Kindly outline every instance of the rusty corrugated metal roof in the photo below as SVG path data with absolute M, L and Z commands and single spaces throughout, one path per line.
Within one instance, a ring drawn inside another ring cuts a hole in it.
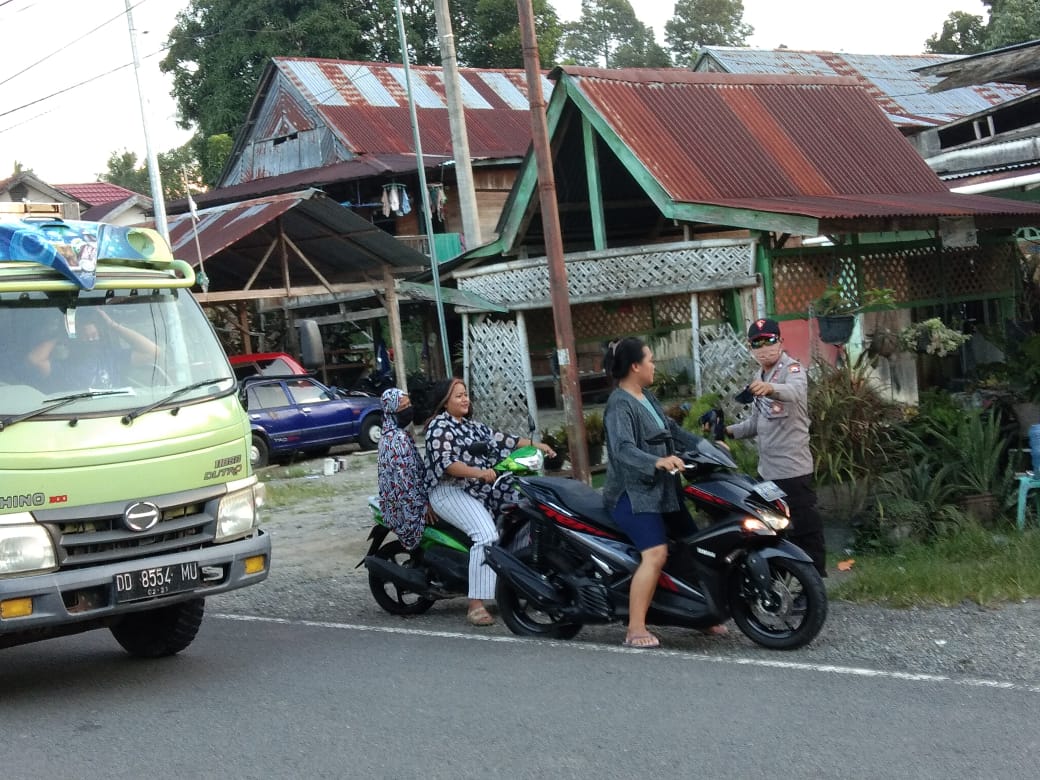
M 818 219 L 821 227 L 866 230 L 894 229 L 892 225 L 945 217 L 973 216 L 980 225 L 1005 226 L 1020 218 L 1023 224 L 1040 224 L 1040 205 L 989 197 L 951 193 L 855 80 L 844 78 L 730 74 L 648 69 L 614 70 L 568 67 L 558 69 L 566 89 L 587 103 L 654 178 L 673 202 L 729 208 L 748 212 L 798 215 Z
M 414 150 L 403 65 L 396 64 L 305 58 L 277 57 L 272 59 L 276 67 L 317 110 L 346 146 L 355 154 L 407 153 Z M 530 124 L 525 71 L 518 69 L 498 70 L 461 68 L 459 72 L 471 153 L 474 158 L 493 158 L 523 156 L 530 142 Z M 442 68 L 430 66 L 412 66 L 410 72 L 424 154 L 450 154 L 451 146 Z M 552 84 L 543 76 L 543 93 L 549 95 Z
M 428 258 L 315 189 L 302 191 L 243 201 L 199 210 L 197 227 L 199 246 L 207 275 L 211 278 L 210 292 L 271 290 L 276 295 L 284 295 L 285 288 L 280 255 L 259 266 L 259 260 L 266 255 L 273 240 L 283 231 L 307 258 L 306 263 L 290 250 L 289 257 L 291 287 L 320 287 L 325 280 L 333 284 L 363 282 L 381 278 L 383 265 L 412 270 L 428 265 Z M 197 267 L 199 262 L 192 216 L 186 213 L 168 218 L 170 241 L 175 255 Z
M 915 70 L 957 60 L 957 56 L 934 54 L 904 55 L 877 55 L 783 49 L 766 50 L 737 47 L 707 47 L 702 49 L 694 68 L 698 70 L 720 69 L 730 73 L 817 76 L 839 76 L 852 78 L 865 88 L 893 122 L 901 126 L 922 127 L 940 125 L 1022 96 L 1027 91 L 1022 85 L 991 83 L 964 87 L 937 94 L 929 91 L 942 79 Z
M 852 80 L 778 75 L 738 75 L 670 70 L 607 70 L 566 67 L 562 69 L 675 202 L 705 203 L 731 199 L 907 193 L 947 192 L 943 184 L 911 146 L 886 119 L 864 90 Z

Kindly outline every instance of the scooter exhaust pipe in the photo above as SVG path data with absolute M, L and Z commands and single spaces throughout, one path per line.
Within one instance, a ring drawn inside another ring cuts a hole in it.
M 485 561 L 498 575 L 510 583 L 522 594 L 542 607 L 560 608 L 564 605 L 557 590 L 543 579 L 535 572 L 510 553 L 500 547 L 488 545 L 485 549 Z
M 364 564 L 370 572 L 383 579 L 391 582 L 411 592 L 424 593 L 429 589 L 425 574 L 422 570 L 406 568 L 380 557 L 371 555 L 364 558 Z

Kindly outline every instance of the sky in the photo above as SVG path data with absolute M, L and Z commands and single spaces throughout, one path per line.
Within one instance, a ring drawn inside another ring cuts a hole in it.
M 135 76 L 130 32 L 126 17 L 127 0 L 0 0 L 0 147 L 0 180 L 12 174 L 16 160 L 51 185 L 91 182 L 107 170 L 107 161 L 113 152 L 133 151 L 143 165 L 146 158 L 145 128 Z M 832 0 L 744 0 L 744 21 L 756 29 L 748 45 L 763 48 L 778 47 L 881 54 L 913 54 L 923 52 L 925 38 L 940 31 L 949 12 L 959 10 L 987 17 L 981 0 L 873 0 L 855 3 Z M 140 66 L 136 70 L 146 105 L 148 139 L 155 154 L 186 143 L 192 132 L 176 128 L 176 111 L 168 78 L 159 72 L 162 46 L 178 12 L 189 5 L 187 0 L 130 0 Z M 640 20 L 654 28 L 660 43 L 664 44 L 664 24 L 673 14 L 673 4 L 665 0 L 638 0 L 632 3 Z M 563 20 L 572 22 L 580 16 L 581 0 L 550 0 Z

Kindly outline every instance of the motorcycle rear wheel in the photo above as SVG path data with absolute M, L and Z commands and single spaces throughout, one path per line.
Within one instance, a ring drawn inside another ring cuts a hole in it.
M 770 599 L 760 598 L 751 583 L 750 577 L 742 568 L 737 570 L 731 582 L 729 598 L 731 615 L 742 632 L 755 642 L 770 649 L 791 650 L 805 646 L 817 636 L 825 621 L 827 613 L 827 595 L 822 579 L 812 564 L 782 558 L 772 558 L 768 560 L 771 583 Z
M 503 621 L 515 635 L 568 640 L 577 635 L 582 628 L 582 624 L 563 621 L 559 616 L 541 610 L 503 578 L 499 576 L 496 588 L 496 602 Z M 525 564 L 530 565 L 532 549 L 528 547 L 515 552 L 516 557 Z M 554 572 L 551 567 L 544 564 L 538 567 L 540 572 L 551 578 Z
M 370 590 L 377 604 L 391 615 L 417 615 L 425 613 L 434 604 L 434 600 L 421 596 L 417 593 L 405 589 L 396 583 L 383 579 L 369 570 L 368 578 Z M 381 546 L 373 555 L 406 568 L 415 568 L 415 552 L 404 547 L 399 540 L 394 539 Z

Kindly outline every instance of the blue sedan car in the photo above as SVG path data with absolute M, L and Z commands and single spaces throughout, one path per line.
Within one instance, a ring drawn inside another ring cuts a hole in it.
M 254 468 L 265 466 L 272 460 L 299 452 L 316 455 L 325 453 L 333 446 L 356 442 L 364 449 L 375 449 L 380 438 L 382 415 L 380 399 L 365 395 L 343 395 L 324 385 L 308 374 L 288 376 L 255 376 L 244 379 L 240 384 L 241 394 L 249 416 L 252 431 L 251 462 Z

